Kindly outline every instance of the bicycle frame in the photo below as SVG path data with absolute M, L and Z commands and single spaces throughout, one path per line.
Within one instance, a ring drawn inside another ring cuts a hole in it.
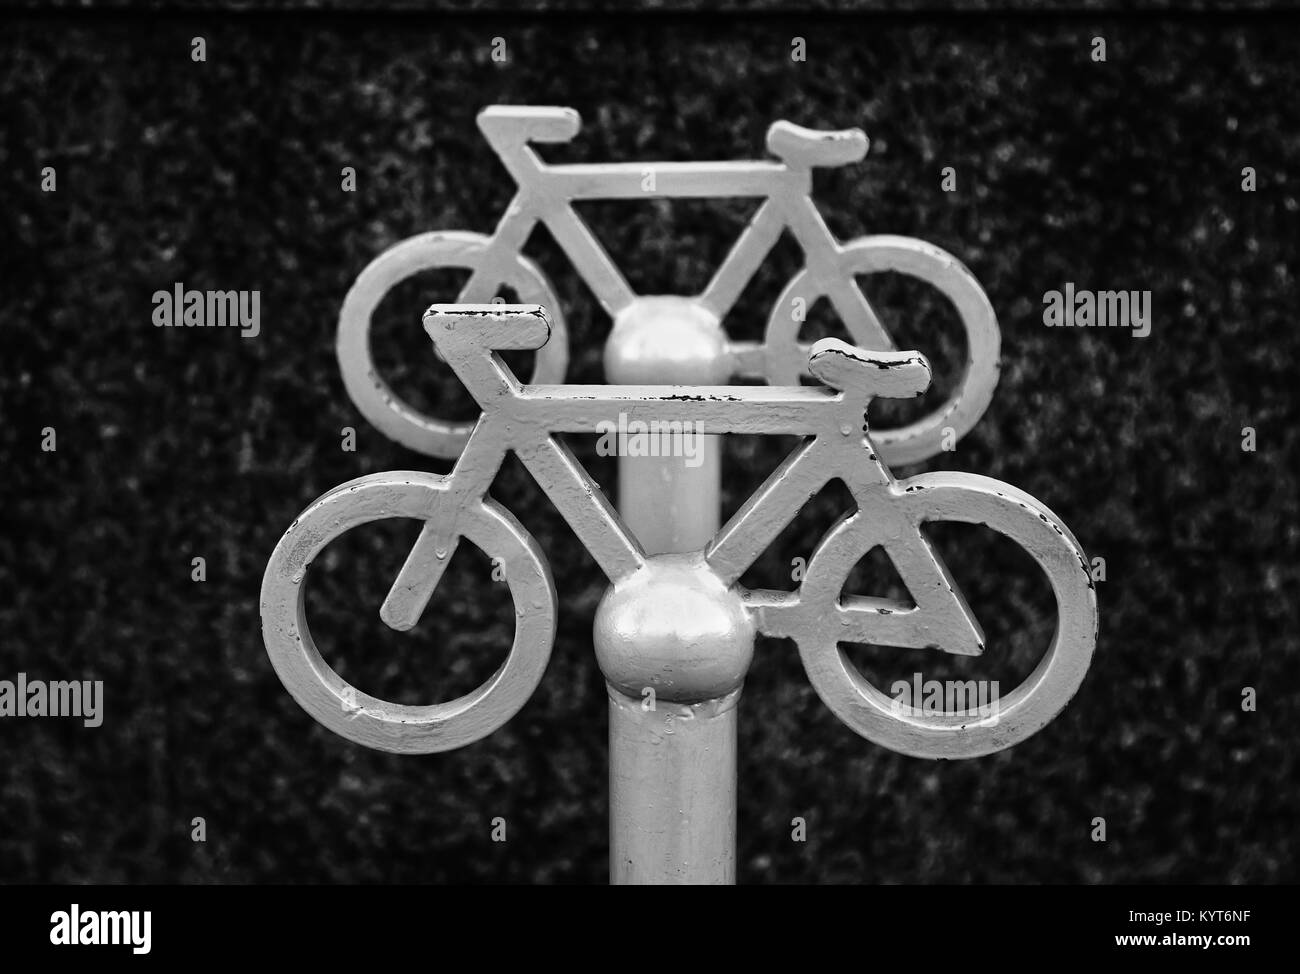
M 618 417 L 632 423 L 690 424 L 700 435 L 738 433 L 806 436 L 704 549 L 703 559 L 724 586 L 732 586 L 821 487 L 836 477 L 845 481 L 859 506 L 892 537 L 895 560 L 911 592 L 951 593 L 946 607 L 935 597 L 914 606 L 894 601 L 854 597 L 835 607 L 845 626 L 867 639 L 914 648 L 935 645 L 930 631 L 941 614 L 949 642 L 936 647 L 961 655 L 976 655 L 983 650 L 983 635 L 941 560 L 915 526 L 889 514 L 890 488 L 898 485 L 870 445 L 865 420 L 867 404 L 874 395 L 917 396 L 930 382 L 929 366 L 917 352 L 867 354 L 835 339 L 825 339 L 815 346 L 809 368 L 833 387 L 691 387 L 688 395 L 676 386 L 619 388 L 606 386 L 522 385 L 497 350 L 540 348 L 550 335 L 545 311 L 537 306 L 435 305 L 425 313 L 425 327 L 442 355 L 484 410 L 428 521 L 389 591 L 380 615 L 395 629 L 415 626 L 455 548 L 458 509 L 481 501 L 509 451 L 515 452 L 613 584 L 642 569 L 648 556 L 579 461 L 554 433 L 594 433 Z M 759 610 L 759 631 L 789 636 L 799 625 L 790 619 L 799 613 L 787 592 L 759 590 L 747 593 L 752 607 Z M 929 626 L 912 626 L 917 617 L 929 618 Z
M 458 296 L 463 305 L 489 302 L 538 222 L 546 226 L 611 318 L 630 306 L 637 298 L 616 264 L 571 206 L 579 200 L 738 197 L 763 198 L 760 208 L 696 300 L 720 321 L 735 302 L 786 228 L 805 251 L 808 268 L 860 345 L 888 351 L 895 347 L 853 277 L 840 272 L 845 249 L 836 239 L 811 200 L 811 167 L 764 161 L 588 164 L 548 165 L 529 147 L 527 131 L 499 129 L 489 108 L 479 118 L 480 129 L 520 188 L 494 231 L 487 253 Z M 755 342 L 732 342 L 733 373 L 756 378 L 763 374 L 762 346 Z
M 433 306 L 425 316 L 425 330 L 484 411 L 450 475 L 397 470 L 358 478 L 319 497 L 286 531 L 268 563 L 262 590 L 263 634 L 276 671 L 299 703 L 326 726 L 351 739 L 390 751 L 427 753 L 461 746 L 492 732 L 519 710 L 541 679 L 555 637 L 556 599 L 553 579 L 534 538 L 487 492 L 508 451 L 516 453 L 611 580 L 594 622 L 594 649 L 610 689 L 611 729 L 628 761 L 663 757 L 654 717 L 644 717 L 636 699 L 642 688 L 659 686 L 665 713 L 680 715 L 721 763 L 700 773 L 731 779 L 735 704 L 752 657 L 754 633 L 793 639 L 814 690 L 838 717 L 860 734 L 893 750 L 924 757 L 971 757 L 1007 747 L 1037 731 L 1065 705 L 1085 675 L 1097 636 L 1096 602 L 1086 558 L 1064 522 L 1030 495 L 1008 484 L 966 473 L 925 473 L 894 480 L 865 427 L 866 408 L 873 396 L 905 397 L 920 394 L 930 382 L 929 366 L 917 352 L 868 352 L 829 338 L 814 345 L 807 368 L 825 387 L 522 385 L 497 352 L 541 348 L 550 336 L 549 321 L 541 306 Z M 349 685 L 319 656 L 305 618 L 304 584 L 312 561 L 332 539 L 354 526 L 385 518 L 414 518 L 425 523 L 386 599 L 380 615 L 394 628 L 408 629 L 419 619 L 462 536 L 502 563 L 515 605 L 515 637 L 505 664 L 476 691 L 445 703 L 410 706 L 374 698 Z M 1032 673 L 989 714 L 961 711 L 934 713 L 904 709 L 863 677 L 839 647 L 846 642 L 977 655 L 984 651 L 983 633 L 921 527 L 934 519 L 983 525 L 1017 543 L 1042 569 L 1056 598 L 1058 617 L 1052 644 Z M 620 412 L 631 422 L 654 420 L 695 424 L 700 433 L 793 434 L 805 438 L 734 516 L 698 549 L 648 554 L 556 433 L 593 433 Z M 737 580 L 824 483 L 843 479 L 858 505 L 828 530 L 813 552 L 796 591 L 748 590 Z M 848 594 L 843 590 L 855 565 L 877 546 L 886 551 L 914 604 Z M 639 816 L 627 810 L 616 846 L 634 841 Z M 674 608 L 685 600 L 701 608 L 681 629 Z M 620 782 L 640 774 L 619 758 L 610 766 Z M 710 841 L 726 845 L 727 822 L 720 818 Z M 641 807 L 635 797 L 624 795 L 624 810 Z
M 876 447 L 889 464 L 917 462 L 949 448 L 974 425 L 990 401 L 997 379 L 1000 341 L 994 309 L 976 279 L 952 254 L 917 239 L 877 234 L 841 242 L 834 237 L 810 197 L 812 167 L 845 165 L 865 157 L 868 139 L 860 130 L 812 131 L 779 120 L 768 129 L 767 148 L 781 161 L 675 162 L 550 165 L 538 157 L 530 142 L 566 142 L 581 128 L 577 112 L 562 108 L 495 106 L 478 114 L 478 126 L 519 187 L 492 234 L 432 230 L 393 244 L 366 267 L 349 290 L 340 313 L 337 349 L 345 387 L 365 416 L 387 436 L 419 452 L 451 460 L 461 454 L 473 426 L 421 413 L 385 384 L 370 347 L 372 314 L 396 283 L 424 270 L 455 268 L 470 272 L 458 300 L 466 304 L 499 301 L 498 290 L 511 289 L 520 304 L 541 304 L 552 311 L 558 333 L 534 359 L 531 381 L 557 383 L 564 379 L 568 352 L 560 304 L 543 272 L 521 252 L 536 225 L 544 224 L 614 321 L 606 346 L 607 377 L 619 384 L 645 382 L 644 361 L 625 370 L 628 352 L 659 327 L 690 327 L 703 343 L 691 381 L 720 382 L 739 377 L 795 386 L 805 379 L 811 346 L 800 338 L 808 310 L 825 298 L 857 347 L 889 351 L 896 347 L 858 283 L 858 275 L 897 273 L 919 280 L 948 299 L 960 319 L 967 345 L 965 361 L 945 399 L 904 425 L 876 430 Z M 576 200 L 729 197 L 759 198 L 757 211 L 699 295 L 638 295 L 576 212 Z M 804 251 L 805 263 L 773 303 L 761 341 L 730 339 L 722 321 L 785 229 Z M 652 382 L 685 379 L 670 368 L 652 375 Z M 698 532 L 686 517 L 677 532 L 694 541 Z

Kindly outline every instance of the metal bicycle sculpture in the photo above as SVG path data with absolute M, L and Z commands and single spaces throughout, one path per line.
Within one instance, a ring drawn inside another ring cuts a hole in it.
M 874 450 L 863 419 L 872 396 L 912 398 L 929 386 L 930 368 L 918 352 L 867 352 L 832 338 L 814 344 L 807 368 L 828 387 L 639 387 L 521 384 L 495 351 L 542 349 L 551 336 L 551 321 L 540 306 L 432 306 L 424 317 L 427 333 L 484 411 L 450 475 L 404 471 L 373 474 L 339 486 L 307 508 L 280 541 L 267 568 L 262 598 L 264 635 L 274 667 L 296 700 L 323 725 L 361 744 L 398 752 L 437 752 L 465 745 L 497 729 L 519 711 L 542 677 L 555 633 L 556 595 L 551 573 L 534 539 L 510 513 L 484 495 L 509 451 L 516 453 L 612 582 L 596 618 L 597 652 L 609 682 L 635 698 L 667 672 L 696 699 L 718 698 L 738 689 L 748 668 L 755 631 L 794 639 L 817 694 L 854 731 L 893 750 L 924 757 L 970 757 L 1010 746 L 1038 730 L 1063 707 L 1084 678 L 1095 638 L 1095 600 L 1084 554 L 1064 524 L 1045 506 L 1013 486 L 969 473 L 930 473 L 897 482 Z M 380 616 L 393 628 L 408 629 L 418 621 L 462 536 L 504 565 L 516 610 L 516 635 L 506 663 L 485 685 L 458 700 L 427 706 L 400 705 L 369 696 L 344 682 L 320 657 L 305 621 L 304 585 L 312 559 L 342 531 L 382 518 L 415 518 L 425 525 L 384 601 Z M 981 629 L 919 525 L 932 519 L 984 524 L 1022 546 L 1048 576 L 1059 610 L 1056 638 L 1032 675 L 990 715 L 908 713 L 857 673 L 837 644 L 848 641 L 977 655 L 985 649 Z M 592 433 L 621 412 L 632 421 L 691 422 L 706 432 L 807 436 L 699 555 L 647 555 L 557 433 Z M 821 486 L 837 476 L 848 485 L 859 507 L 821 539 L 798 592 L 746 591 L 735 582 Z M 693 592 L 712 602 L 712 655 L 692 654 L 689 638 L 645 655 L 641 633 L 631 631 L 631 603 Z M 916 604 L 840 595 L 853 566 L 878 544 L 891 556 Z
M 914 462 L 936 454 L 945 431 L 960 438 L 976 423 L 990 402 L 997 379 L 1000 340 L 994 311 L 978 282 L 954 256 L 924 241 L 900 236 L 869 236 L 843 244 L 835 239 L 811 199 L 811 168 L 841 166 L 862 160 L 869 144 L 861 130 L 821 132 L 778 121 L 768 131 L 767 146 L 782 162 L 749 161 L 546 165 L 528 145 L 573 140 L 582 124 L 575 110 L 555 107 L 494 106 L 479 114 L 478 126 L 520 188 L 491 237 L 459 231 L 423 233 L 393 246 L 362 271 L 342 308 L 338 344 L 347 391 L 368 420 L 389 437 L 418 452 L 450 459 L 461 451 L 472 425 L 425 416 L 400 399 L 377 374 L 368 339 L 372 314 L 385 294 L 398 282 L 422 270 L 459 267 L 472 273 L 455 300 L 459 303 L 487 303 L 506 285 L 514 290 L 520 302 L 541 304 L 552 314 L 553 337 L 536 359 L 531 381 L 555 383 L 564 378 L 568 352 L 561 308 L 542 272 L 519 251 L 539 221 L 546 226 L 615 322 L 642 301 L 571 206 L 577 200 L 730 197 L 762 198 L 763 203 L 701 295 L 691 299 L 691 313 L 721 322 L 786 228 L 804 250 L 808 264 L 788 284 L 772 309 L 763 342 L 728 341 L 721 364 L 727 375 L 792 386 L 807 372 L 808 346 L 797 339 L 806 312 L 822 297 L 829 299 L 857 346 L 892 351 L 894 344 L 854 277 L 891 270 L 928 282 L 952 302 L 962 320 L 968 352 L 965 368 L 946 402 L 905 427 L 877 431 L 874 439 L 883 459 L 894 464 Z
M 884 235 L 837 243 L 809 198 L 812 167 L 857 162 L 868 146 L 861 131 L 816 132 L 778 121 L 768 132 L 768 148 L 783 161 L 547 166 L 526 143 L 568 141 L 579 129 L 577 113 L 559 108 L 495 107 L 480 113 L 479 125 L 521 188 L 492 237 L 454 232 L 425 233 L 391 247 L 361 272 L 342 307 L 337 348 L 347 390 L 361 411 L 387 436 L 413 449 L 456 461 L 449 475 L 403 470 L 360 477 L 325 494 L 306 509 L 279 541 L 264 575 L 261 605 L 264 640 L 274 668 L 297 702 L 323 725 L 363 745 L 404 753 L 444 752 L 490 735 L 522 707 L 542 679 L 556 632 L 557 597 L 550 570 L 531 534 L 487 493 L 508 452 L 516 453 L 611 581 L 593 625 L 594 647 L 609 695 L 611 878 L 617 882 L 729 882 L 735 880 L 736 710 L 758 633 L 793 639 L 815 691 L 840 719 L 865 738 L 905 754 L 934 758 L 973 757 L 1012 746 L 1040 729 L 1067 703 L 1084 678 L 1097 637 L 1096 601 L 1086 559 L 1067 527 L 1046 506 L 1012 486 L 968 473 L 928 473 L 896 481 L 888 466 L 933 456 L 946 435 L 965 433 L 987 407 L 997 378 L 999 335 L 993 310 L 976 280 L 954 257 L 919 240 Z M 387 625 L 406 630 L 417 624 L 462 538 L 503 566 L 515 607 L 514 643 L 498 671 L 477 689 L 452 701 L 414 707 L 381 700 L 348 684 L 321 658 L 306 620 L 304 592 L 313 558 L 351 527 L 387 518 L 417 519 L 423 528 L 379 611 Z M 995 708 L 940 712 L 900 705 L 860 675 L 840 643 L 928 649 L 969 656 L 984 652 L 983 633 L 922 525 L 943 520 L 983 524 L 1022 546 L 1044 572 L 1057 604 L 1056 635 L 1035 670 Z M 636 296 L 570 206 L 575 199 L 652 197 L 757 196 L 765 201 L 702 295 Z M 434 347 L 482 409 L 476 423 L 457 423 L 423 415 L 401 400 L 377 373 L 370 351 L 370 317 L 387 291 L 406 277 L 439 266 L 472 271 L 455 304 L 433 304 L 423 321 Z M 916 398 L 931 384 L 930 364 L 920 352 L 896 350 L 854 277 L 884 269 L 910 274 L 938 288 L 956 306 L 966 334 L 968 359 L 948 401 L 906 427 L 868 431 L 867 410 L 873 397 Z M 546 279 L 518 250 L 538 221 L 546 224 L 615 322 L 604 351 L 609 385 L 564 385 L 567 340 L 558 304 Z M 737 581 L 824 484 L 842 479 L 857 504 L 819 542 L 795 591 L 748 590 Z M 606 431 L 616 424 L 693 430 L 712 444 L 696 470 L 671 457 L 619 455 L 619 512 L 557 435 Z M 785 227 L 801 243 L 808 259 L 771 311 L 763 343 L 730 341 L 720 322 Z M 720 523 L 718 434 L 796 435 L 803 440 L 725 525 Z M 913 602 L 843 594 L 852 568 L 874 548 L 884 548 Z M 804 310 L 827 296 L 855 342 L 798 340 Z M 530 383 L 522 383 L 498 353 L 536 351 Z M 487 303 L 504 286 L 515 291 L 520 304 Z M 736 376 L 767 378 L 769 386 L 727 386 Z

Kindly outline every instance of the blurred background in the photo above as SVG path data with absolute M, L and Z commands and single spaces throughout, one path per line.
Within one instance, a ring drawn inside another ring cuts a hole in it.
M 571 105 L 585 120 L 578 139 L 541 152 L 550 161 L 760 159 L 771 121 L 866 129 L 873 143 L 864 163 L 816 175 L 815 201 L 840 238 L 887 232 L 922 237 L 959 256 L 986 288 L 1003 328 L 1002 377 L 990 411 L 955 451 L 913 468 L 967 470 L 1012 482 L 1051 506 L 1104 568 L 1097 653 L 1081 692 L 1053 723 L 1017 748 L 978 760 L 934 763 L 889 753 L 842 727 L 811 690 L 792 643 L 762 641 L 742 700 L 738 874 L 744 883 L 1271 882 L 1296 880 L 1297 561 L 1296 246 L 1300 20 L 1275 13 L 1121 16 L 1106 10 L 968 17 L 923 9 L 883 16 L 829 11 L 651 15 L 307 10 L 130 12 L 107 4 L 87 13 L 10 9 L 0 32 L 0 256 L 0 491 L 0 678 L 103 679 L 103 727 L 67 720 L 0 720 L 0 880 L 7 882 L 604 882 L 607 866 L 606 699 L 589 641 L 604 578 L 518 462 L 508 463 L 493 491 L 535 534 L 557 577 L 559 634 L 543 685 L 506 728 L 459 752 L 410 758 L 374 752 L 332 735 L 300 710 L 274 675 L 262 645 L 258 607 L 262 570 L 280 535 L 312 499 L 342 481 L 384 469 L 450 469 L 385 440 L 348 401 L 333 352 L 338 309 L 353 278 L 388 245 L 427 229 L 491 230 L 515 188 L 473 124 L 481 107 L 499 103 Z M 326 660 L 364 691 L 408 703 L 454 698 L 490 676 L 508 647 L 514 613 L 484 554 L 464 544 L 420 626 L 406 635 L 387 630 L 376 611 L 419 526 L 393 521 L 343 536 L 313 566 L 308 615 Z M 984 531 L 939 525 L 933 535 L 991 640 L 977 661 L 863 646 L 849 652 L 877 686 L 902 677 L 1021 680 L 1051 640 L 1054 608 L 1043 579 L 1019 549 Z M 593 203 L 579 208 L 640 292 L 692 293 L 706 282 L 754 209 L 744 201 Z M 419 328 L 424 306 L 453 298 L 463 273 L 434 270 L 394 288 L 374 318 L 377 361 L 396 389 L 420 408 L 465 418 L 475 411 Z M 965 351 L 955 310 L 917 281 L 878 274 L 862 281 L 898 343 L 932 355 L 942 395 Z M 597 382 L 608 321 L 543 229 L 526 248 L 547 273 L 570 324 L 572 380 Z M 152 293 L 185 287 L 261 291 L 261 333 L 152 327 Z M 1044 328 L 1042 295 L 1065 286 L 1152 291 L 1152 330 Z M 780 588 L 849 501 L 833 487 L 814 501 L 743 580 Z M 726 323 L 733 336 L 756 338 L 802 255 L 784 239 Z M 731 438 L 725 447 L 728 514 L 790 449 L 790 441 Z M 850 582 L 862 595 L 897 592 L 888 564 L 868 558 Z M 568 438 L 600 484 L 614 484 L 614 464 L 587 438 Z M 836 321 L 818 306 L 807 334 L 835 334 Z M 56 167 L 57 193 L 41 192 L 41 167 Z M 57 429 L 57 453 L 39 449 L 45 426 Z M 871 417 L 886 426 L 907 417 L 895 406 Z M 341 191 L 343 166 L 355 167 L 357 192 Z M 507 842 L 490 841 L 495 817 L 507 820 Z M 205 38 L 207 61 L 191 61 L 192 38 Z M 807 842 L 791 841 L 793 818 L 807 821 Z M 1094 36 L 1106 39 L 1106 63 L 1091 60 Z M 206 582 L 191 580 L 193 557 L 206 559 Z

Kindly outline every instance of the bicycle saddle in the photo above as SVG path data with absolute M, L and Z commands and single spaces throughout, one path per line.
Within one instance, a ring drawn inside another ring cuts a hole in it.
M 886 398 L 911 398 L 921 395 L 930 385 L 932 374 L 927 358 L 917 351 L 866 351 L 835 338 L 824 338 L 812 345 L 809 361 L 809 372 L 826 385 L 852 394 Z
M 766 140 L 768 151 L 791 165 L 813 167 L 833 167 L 861 161 L 868 151 L 869 141 L 865 133 L 859 128 L 840 130 L 815 130 L 799 126 L 787 121 L 777 121 L 770 126 Z

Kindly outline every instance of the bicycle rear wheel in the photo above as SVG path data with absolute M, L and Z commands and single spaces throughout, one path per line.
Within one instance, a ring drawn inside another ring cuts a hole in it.
M 322 658 L 314 642 L 305 614 L 305 587 L 312 561 L 332 540 L 355 526 L 387 518 L 411 518 L 425 521 L 450 515 L 438 506 L 448 478 L 424 472 L 392 471 L 363 477 L 335 488 L 310 505 L 283 535 L 267 565 L 261 592 L 262 635 L 272 664 L 290 694 L 314 718 L 338 734 L 366 746 L 399 753 L 429 753 L 457 748 L 486 736 L 507 722 L 525 703 L 539 683 L 549 659 L 555 632 L 556 596 L 550 571 L 535 541 L 510 513 L 490 499 L 457 510 L 455 531 L 502 564 L 515 606 L 516 631 L 509 655 L 498 671 L 476 690 L 448 702 L 419 706 L 399 704 L 373 697 L 348 684 Z
M 362 271 L 350 289 L 341 308 L 337 340 L 337 353 L 347 393 L 369 422 L 394 441 L 423 454 L 452 460 L 459 455 L 474 425 L 473 421 L 453 421 L 423 414 L 396 395 L 375 368 L 370 338 L 372 316 L 385 295 L 398 283 L 423 271 L 447 268 L 475 270 L 482 262 L 493 240 L 482 234 L 458 231 L 435 231 L 408 238 L 385 250 Z M 518 303 L 543 305 L 551 319 L 551 335 L 545 346 L 537 351 L 530 383 L 562 383 L 568 359 L 567 333 L 560 305 L 540 268 L 518 254 L 501 284 L 516 291 Z M 412 327 L 419 327 L 420 307 L 412 317 Z

